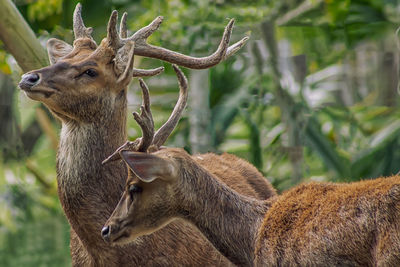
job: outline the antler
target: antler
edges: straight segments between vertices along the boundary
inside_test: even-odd
[[[143,101],[140,109],[141,109],[140,116],[137,112],[133,112],[134,119],[138,123],[141,128],[142,133],[142,137],[139,142],[137,151],[142,152],[146,152],[150,145],[152,144],[154,135],[154,123],[150,107],[150,103],[149,90],[147,86],[142,79],[139,79],[139,82],[142,89]]]
[[[163,18],[161,15],[155,19],[148,25],[139,30],[129,38],[126,38],[126,15],[124,14],[120,29],[120,35],[118,35],[116,30],[117,18],[117,12],[113,10],[108,26],[108,36],[110,44],[117,50],[124,46],[128,41],[135,41],[135,54],[146,57],[155,58],[192,69],[202,69],[209,68],[217,64],[223,60],[231,56],[243,46],[249,38],[245,37],[231,46],[228,47],[234,23],[234,19],[231,19],[226,27],[221,41],[217,50],[211,56],[197,58],[189,56],[161,47],[151,45],[147,43],[148,37],[157,30],[162,22]]]
[[[124,13],[121,20],[119,34],[116,27],[117,23],[118,14],[115,9],[111,14],[107,28],[107,36],[108,44],[116,52],[128,43],[135,42],[135,54],[142,56],[159,59],[168,62],[189,68],[196,69],[203,69],[212,67],[235,53],[242,47],[243,47],[249,38],[245,37],[229,47],[229,43],[233,28],[234,23],[234,19],[231,19],[226,27],[221,41],[217,50],[212,55],[198,58],[189,56],[161,47],[151,45],[147,43],[148,37],[158,29],[162,23],[163,17],[159,16],[148,25],[140,29],[130,37],[127,37],[127,31],[126,20],[127,14]],[[73,24],[75,39],[82,38],[88,38],[92,39],[91,34],[93,29],[85,27],[81,14],[82,8],[80,2],[76,6],[73,17]],[[149,70],[139,69],[133,69],[132,73],[132,77],[152,76],[160,73],[164,70],[163,66],[158,68]]]
[[[83,22],[82,16],[81,15],[82,7],[80,3],[79,2],[76,6],[76,7],[73,14],[73,28],[75,39],[82,38],[88,38],[92,39],[91,32],[92,34],[93,28],[89,27],[90,28],[86,28]]]
[[[136,54],[148,57],[155,58],[182,66],[194,69],[202,69],[209,68],[217,64],[232,55],[240,48],[244,45],[249,38],[245,37],[241,40],[230,47],[228,47],[234,23],[234,19],[231,19],[225,28],[223,36],[218,48],[211,56],[197,58],[189,56],[173,51],[160,47],[147,44],[146,40],[152,33],[158,29],[164,17],[158,17],[149,25],[141,29],[128,39],[136,41],[138,45],[137,47]]]
[[[156,132],[154,137],[153,144],[157,149],[165,143],[165,142],[176,126],[186,106],[188,97],[188,84],[187,80],[185,76],[178,66],[173,65],[174,70],[178,78],[179,88],[180,90],[178,100],[174,108],[172,113],[164,125],[160,127],[158,131]]]
[[[127,27],[126,22],[127,14],[125,11],[121,19],[120,26],[120,30],[118,35],[117,28],[118,13],[115,9],[111,14],[107,28],[107,35],[108,45],[113,49],[117,55],[118,50],[122,48],[120,40],[125,40],[127,33]],[[164,70],[164,67],[158,67],[158,68],[147,70],[143,69],[139,69],[133,68],[132,72],[132,76],[135,77],[153,76],[159,74]],[[125,45],[131,41],[127,39],[127,41],[123,44]],[[135,45],[135,51],[136,49],[136,43]]]
[[[154,151],[159,149],[165,142],[176,126],[186,106],[188,95],[188,89],[187,80],[185,76],[178,66],[173,65],[174,70],[178,78],[179,88],[180,90],[178,100],[170,116],[164,125],[154,134],[154,124],[150,106],[149,89],[142,79],[139,79],[143,97],[140,114],[133,112],[134,118],[141,128],[142,133],[142,137],[138,138],[134,141],[128,141],[121,146],[111,155],[102,162],[103,164],[120,159],[120,152],[126,150],[132,151],[145,152],[149,150]]]

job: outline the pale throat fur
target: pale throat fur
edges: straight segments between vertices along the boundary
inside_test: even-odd
[[[59,147],[57,155],[57,177],[60,200],[65,207],[67,212],[75,212],[82,202],[82,198],[87,199],[87,190],[97,193],[91,195],[96,197],[93,202],[100,200],[103,204],[108,206],[106,213],[111,212],[114,207],[112,203],[117,201],[123,185],[126,178],[126,170],[123,164],[116,162],[104,166],[100,163],[119,146],[126,140],[126,115],[127,109],[126,88],[111,97],[105,97],[97,101],[93,112],[79,114],[79,108],[78,106],[74,113],[79,115],[77,119],[61,117],[62,124]],[[117,186],[122,187],[118,190],[106,190]],[[115,198],[115,201],[104,201],[104,198],[111,198]],[[87,111],[87,107],[81,107],[81,111]],[[102,177],[112,176],[114,179],[107,179]],[[87,114],[92,117],[90,120],[86,119]],[[113,196],[105,196],[111,192],[113,192]],[[115,166],[117,163],[121,167]]]

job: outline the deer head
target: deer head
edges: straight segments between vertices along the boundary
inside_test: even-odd
[[[81,5],[77,4],[73,17],[73,24],[75,40],[72,46],[60,40],[50,39],[47,43],[48,52],[51,65],[47,67],[29,72],[23,75],[19,86],[31,99],[41,101],[62,120],[93,121],[105,116],[105,111],[109,111],[110,106],[117,105],[121,101],[125,101],[126,88],[132,77],[147,76],[155,75],[161,72],[163,68],[144,70],[133,68],[133,55],[139,55],[159,59],[190,68],[208,68],[233,54],[242,47],[248,38],[246,37],[228,48],[229,41],[233,26],[233,20],[230,21],[226,28],[221,42],[216,52],[210,56],[201,58],[190,57],[164,48],[147,44],[146,39],[159,28],[163,18],[159,16],[147,26],[139,30],[131,36],[127,38],[126,13],[122,16],[119,33],[117,29],[118,11],[113,11],[110,17],[107,29],[107,37],[103,39],[98,46],[91,36],[92,28],[88,28],[84,25],[81,15]]]
[[[130,168],[130,174],[127,180],[126,187],[122,197],[116,208],[107,222],[101,233],[105,241],[115,244],[125,244],[133,241],[138,237],[150,234],[164,227],[173,220],[178,217],[179,212],[179,201],[174,196],[179,184],[180,171],[185,170],[185,163],[191,161],[190,156],[182,149],[163,148],[153,153],[134,152],[126,150],[121,151],[121,156]]]

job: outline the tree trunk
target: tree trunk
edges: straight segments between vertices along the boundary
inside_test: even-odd
[[[9,0],[0,0],[0,38],[6,46],[7,51],[12,54],[24,72],[25,72],[47,66],[48,62],[47,54],[44,48],[43,48],[33,32],[13,3]]]
[[[0,119],[1,123],[0,132],[0,150],[5,160],[15,158],[19,158],[23,153],[21,141],[20,136],[19,128],[16,122],[16,119],[14,103],[14,95],[13,82],[9,76],[5,75],[0,72]]]
[[[14,57],[21,69],[25,72],[44,67],[49,64],[47,54],[45,50],[41,45],[39,41],[12,1],[8,0],[0,0],[0,39],[4,44],[8,52]],[[24,149],[24,154],[28,156],[31,152],[37,139],[41,136],[42,132],[37,120],[33,120],[23,133],[21,135],[22,142]]]

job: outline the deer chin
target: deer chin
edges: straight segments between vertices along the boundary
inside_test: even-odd
[[[35,86],[35,87],[28,89],[21,88],[25,93],[27,97],[28,97],[34,100],[40,101],[44,99],[46,99],[50,97],[54,94],[58,92],[58,90],[54,88],[38,86]]]
[[[108,241],[111,246],[122,246],[135,243],[136,244],[141,243],[144,237],[145,236],[153,234],[155,232],[154,230],[150,230],[146,231],[140,230],[133,228],[129,228],[131,229],[125,229],[112,234],[110,237],[109,241]]]
[[[110,244],[113,246],[121,246],[126,245],[133,242],[137,237],[131,235],[129,232],[125,231],[122,231],[116,235],[112,236],[110,239]]]
[[[143,244],[144,241],[143,236],[138,236],[134,237],[130,236],[124,236],[119,238],[118,239],[118,240],[110,242],[110,245],[113,247],[123,247],[133,245],[138,245]]]

